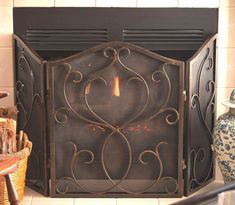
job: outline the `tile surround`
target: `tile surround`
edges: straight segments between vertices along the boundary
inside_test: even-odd
[[[96,0],[96,7],[136,7],[136,0]]]
[[[219,68],[217,72],[217,87],[225,87],[230,88],[234,87],[235,89],[235,47],[233,48],[229,48],[219,47],[218,49],[217,47],[218,65],[217,67]]]
[[[233,0],[220,0],[220,5],[218,6],[223,7],[231,7],[229,8],[234,7],[235,7],[235,1]]]
[[[12,7],[0,7],[0,17],[1,21],[0,32],[0,48],[8,48],[12,47],[12,40],[13,26]]]
[[[12,48],[0,48],[0,87],[13,87],[13,63]]]
[[[217,107],[216,118],[217,118],[221,115],[228,111],[228,108],[221,103],[224,102],[224,101],[229,99],[231,92],[234,88],[229,88],[223,87],[221,88],[217,88]]]
[[[54,7],[54,0],[14,0],[14,7]]]
[[[219,7],[219,1],[221,0],[178,0],[178,6],[181,7],[208,7],[206,8],[210,7],[209,8],[215,7],[215,8]]]
[[[13,5],[13,0],[0,0],[0,7],[12,7]]]
[[[235,33],[235,8],[220,8],[219,11],[219,31],[218,46],[221,47],[235,47],[235,37],[234,39]]]
[[[166,0],[168,1],[164,0],[166,1],[160,0],[137,0],[137,7],[177,7],[178,5],[178,1],[176,0]]]
[[[94,0],[69,0],[63,1],[65,0],[55,0],[55,7],[95,7],[96,3],[96,1]]]

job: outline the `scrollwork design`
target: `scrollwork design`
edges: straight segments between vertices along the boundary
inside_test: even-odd
[[[79,71],[74,72],[72,69],[71,65],[68,63],[64,63],[64,66],[67,67],[68,70],[64,79],[63,88],[64,97],[66,102],[66,109],[68,109],[79,118],[88,123],[97,125],[101,126],[105,126],[104,124],[93,120],[89,119],[86,117],[82,115],[74,109],[69,100],[69,98],[66,91],[66,84],[68,83],[69,79],[69,77],[75,73],[80,75],[80,79],[78,80],[74,80],[71,82],[76,83],[81,83],[83,78],[83,74]],[[85,91],[87,84],[86,85],[84,89],[84,96],[86,96],[86,91]]]
[[[24,122],[21,128],[22,129],[24,129],[28,123],[32,112],[34,102],[38,99],[40,104],[42,105],[42,98],[40,94],[35,92],[34,83],[34,77],[33,72],[28,61],[27,60],[24,53],[24,49],[22,47],[22,55],[18,58],[19,72],[25,71],[24,72],[29,74],[29,80],[27,77],[27,80],[31,82],[32,86],[30,95],[28,92],[27,95],[29,97],[26,102],[29,102],[29,107],[27,111],[26,106],[26,104],[25,106],[21,98],[21,93],[23,93],[25,84],[21,80],[17,80],[16,83],[16,95],[17,101],[16,105],[21,108],[22,111],[24,115]]]
[[[62,107],[56,110],[54,115],[55,117],[55,121],[60,124],[65,124],[67,122],[68,118],[68,116],[63,112],[67,111],[71,111],[69,110],[65,107]]]
[[[108,178],[113,185],[105,190],[101,191],[93,191],[88,189],[83,185],[79,182],[79,180],[74,171],[76,165],[77,167],[78,165],[77,160],[79,160],[79,155],[83,153],[85,153],[89,155],[90,156],[90,160],[81,162],[85,164],[90,164],[94,162],[95,157],[93,152],[90,150],[78,150],[76,145],[72,142],[68,142],[73,148],[73,156],[71,161],[70,166],[71,177],[61,177],[60,179],[56,180],[56,191],[61,194],[67,194],[69,191],[69,186],[65,186],[64,190],[60,190],[60,182],[63,186],[63,180],[67,180],[71,182],[85,191],[92,194],[104,194],[116,187],[117,187],[121,190],[127,193],[136,195],[144,193],[156,184],[166,180],[171,181],[175,184],[175,188],[174,190],[170,192],[167,187],[165,187],[166,193],[176,193],[178,189],[178,184],[176,180],[172,177],[164,177],[162,176],[163,172],[163,166],[161,158],[159,152],[159,148],[161,145],[168,144],[167,142],[162,142],[158,143],[155,149],[155,151],[150,150],[146,150],[140,153],[139,156],[139,160],[143,165],[150,164],[144,160],[144,155],[150,154],[151,155],[156,159],[160,166],[158,176],[154,179],[152,183],[143,189],[138,191],[133,192],[126,189],[120,186],[121,182],[125,179],[129,171],[131,164],[129,163],[126,171],[122,178],[120,180],[114,181],[110,176],[106,168],[104,157],[104,151],[106,144],[109,140],[108,138],[112,136],[112,134],[110,134],[107,138],[102,148],[102,165],[105,172]],[[131,151],[129,142],[127,141],[129,152],[130,153]],[[123,136],[126,141],[127,139]],[[131,158],[131,154],[129,157]]]
[[[165,192],[169,194],[172,194],[177,193],[177,192],[179,188],[179,186],[176,180],[172,177],[163,177],[160,179],[160,183],[162,181],[167,181],[167,180],[172,182],[173,184],[174,182],[175,188],[174,190],[169,190],[168,187],[165,187]]]
[[[16,77],[17,77],[15,86],[16,92],[16,105],[19,111],[19,117],[20,115],[19,124],[19,129],[26,131],[30,135],[32,131],[30,126],[35,122],[32,118],[33,113],[36,109],[35,107],[40,105],[39,111],[44,109],[44,103],[42,95],[37,90],[34,73],[34,68],[36,65],[36,69],[42,68],[43,62],[38,61],[34,61],[33,54],[29,52],[26,54],[24,47],[21,47],[20,52],[18,52],[19,56],[17,60],[16,72]],[[44,150],[42,150],[44,145],[40,144],[36,144],[37,153],[35,153],[33,149],[29,161],[29,167],[33,172],[33,179],[30,174],[27,181],[31,186],[35,187],[40,190],[44,190],[45,186],[45,172],[43,172],[43,168],[46,167],[44,159],[41,155],[45,156]],[[37,115],[44,119],[44,111]],[[34,143],[35,136],[30,136],[32,141]],[[44,143],[43,139],[41,142]]]
[[[201,80],[203,68],[208,72],[214,67],[213,59],[210,55],[210,48],[208,47],[205,52],[205,54],[199,66],[197,77],[197,83],[196,91],[191,97],[191,107],[193,110],[197,110],[198,115],[200,120],[203,127],[207,133],[206,135],[211,145],[212,141],[212,135],[211,131],[206,122],[209,110],[211,109],[212,113],[214,112],[214,108],[215,88],[215,83],[213,80],[209,80],[206,85],[205,90],[207,93],[211,93],[210,98],[207,105],[204,114],[201,107],[200,90],[202,86],[201,85]],[[190,154],[192,162],[193,170],[190,183],[191,184],[191,188],[193,187],[193,183],[197,184],[197,186],[199,186],[203,184],[209,179],[213,166],[213,160],[211,159],[209,163],[208,170],[207,174],[205,174],[203,179],[199,180],[197,174],[197,167],[199,163],[205,163],[205,149],[201,148],[196,149],[192,147]],[[207,60],[208,61],[208,65],[206,68],[205,64]],[[209,149],[207,150],[210,150],[210,146]]]
[[[67,122],[68,116],[63,112],[71,112],[80,119],[90,124],[97,126],[106,128],[110,130],[110,133],[106,136],[101,149],[101,165],[107,179],[111,182],[111,186],[102,191],[94,191],[88,189],[78,181],[80,180],[74,171],[75,165],[78,166],[76,162],[79,158],[80,154],[87,153],[91,159],[83,163],[88,165],[93,163],[95,157],[92,151],[87,149],[78,151],[76,145],[71,142],[73,149],[73,156],[70,167],[71,177],[63,177],[57,180],[57,184],[56,189],[58,193],[66,194],[69,191],[67,187],[63,190],[59,189],[60,180],[68,180],[78,186],[86,192],[94,194],[104,194],[115,188],[117,188],[125,193],[134,194],[140,194],[148,190],[157,183],[164,180],[172,180],[176,185],[175,193],[178,189],[178,184],[176,180],[171,177],[163,177],[162,174],[163,167],[159,152],[159,146],[163,144],[167,144],[166,142],[162,142],[157,145],[155,151],[149,150],[142,151],[139,156],[139,160],[144,166],[147,162],[144,161],[143,156],[148,153],[153,155],[160,165],[160,170],[156,179],[152,180],[151,184],[139,191],[131,191],[121,186],[121,184],[129,174],[133,159],[131,146],[126,135],[123,130],[131,123],[133,122],[143,114],[147,108],[149,104],[150,91],[149,86],[145,78],[133,69],[124,64],[123,58],[128,57],[131,53],[129,48],[123,47],[116,49],[107,46],[103,51],[104,58],[110,59],[109,64],[99,70],[100,71],[109,68],[111,65],[118,64],[122,70],[128,73],[132,76],[127,81],[127,85],[132,81],[136,80],[143,84],[146,95],[145,101],[140,109],[129,119],[118,126],[112,124],[106,120],[95,111],[90,104],[86,93],[87,87],[92,85],[96,81],[100,81],[106,86],[108,86],[107,80],[94,73],[85,80],[82,73],[79,71],[74,71],[70,63],[65,63],[63,64],[67,70],[64,80],[63,87],[63,92],[66,106],[59,108],[55,111],[54,116],[56,122],[62,124]],[[108,143],[114,134],[124,141],[128,151],[128,161],[127,166],[123,174],[119,180],[113,180],[108,170],[104,154]],[[163,113],[167,114],[165,120],[167,124],[172,125],[176,124],[179,120],[179,113],[174,107],[167,107],[171,92],[171,83],[168,75],[165,69],[168,64],[167,63],[163,63],[160,69],[152,73],[152,81],[155,83],[160,83],[161,81],[160,77],[166,79],[168,87],[167,97],[162,106],[159,110],[152,114],[152,116],[144,120],[150,120]],[[85,104],[88,111],[94,118],[94,120],[88,119],[75,110],[72,105],[66,92],[66,86],[68,82],[76,83],[83,87],[83,95]],[[77,79],[72,79],[74,75]],[[169,191],[166,187],[166,192],[170,192]]]
[[[210,99],[206,108],[204,118],[207,119],[207,112],[208,114],[210,107],[213,114],[215,110],[215,105],[214,101],[215,95],[215,82],[211,80],[211,81],[208,82],[207,91],[208,92],[212,92],[212,94],[211,99]]]

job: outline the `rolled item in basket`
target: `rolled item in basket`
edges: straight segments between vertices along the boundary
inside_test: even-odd
[[[0,116],[0,154],[2,154],[13,153],[17,151],[16,142],[16,120],[8,118],[1,118]]]
[[[0,108],[0,154],[7,154],[12,153],[17,151],[16,138],[16,125],[17,113],[17,109],[15,105],[14,107],[10,107]]]
[[[16,120],[17,120],[17,112],[18,114],[16,106],[12,106],[14,107],[8,107],[0,108],[0,118],[10,118]]]

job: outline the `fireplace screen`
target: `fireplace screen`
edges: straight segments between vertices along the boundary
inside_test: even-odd
[[[178,188],[183,174],[179,172],[182,161],[182,100],[183,86],[179,84],[183,79],[183,63],[172,61],[126,43],[115,43],[111,42],[64,60],[50,64],[51,75],[50,84],[53,97],[51,103],[53,114],[51,120],[53,137],[52,141],[54,154],[52,159],[55,172],[53,178],[53,190],[60,194],[81,192],[96,193],[129,193],[134,194],[149,193],[176,194],[182,191]]]
[[[203,36],[208,31],[201,29],[186,28],[180,29],[122,29],[123,41],[109,41],[105,29],[63,29],[47,28],[41,29],[27,28],[25,34],[14,35],[15,48],[16,88],[16,101],[19,111],[19,128],[25,131],[33,142],[34,147],[28,164],[27,182],[29,186],[45,194],[51,193],[54,197],[126,197],[134,196],[145,197],[177,197],[190,194],[213,180],[214,174],[214,164],[213,153],[211,149],[211,131],[213,127],[214,116],[215,84],[215,58],[216,36]],[[126,12],[126,10],[113,9],[114,13]],[[27,23],[24,14],[22,23]],[[103,39],[99,44],[97,39]],[[22,13],[28,12],[24,8]],[[189,15],[194,14],[191,9]],[[102,12],[110,10],[101,9]],[[40,13],[45,9],[39,9]],[[49,191],[49,180],[51,184]]]

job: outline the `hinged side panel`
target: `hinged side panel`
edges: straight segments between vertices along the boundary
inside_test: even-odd
[[[32,51],[20,38],[15,35],[14,37],[15,47],[15,82],[16,104],[19,111],[18,120],[18,130],[23,130],[28,135],[29,139],[33,144],[33,148],[30,156],[28,161],[27,178],[26,182],[28,186],[32,188],[45,195],[48,195],[48,188],[47,147],[46,116],[46,103],[44,75],[45,75],[45,62]]]
[[[214,36],[209,39],[187,63],[186,74],[187,93],[188,95],[186,103],[185,124],[185,156],[187,167],[185,185],[186,187],[185,194],[188,195],[194,192],[207,184],[214,179],[214,159],[213,152],[211,148],[212,142],[212,132],[214,124],[215,95],[215,64],[216,36]]]

